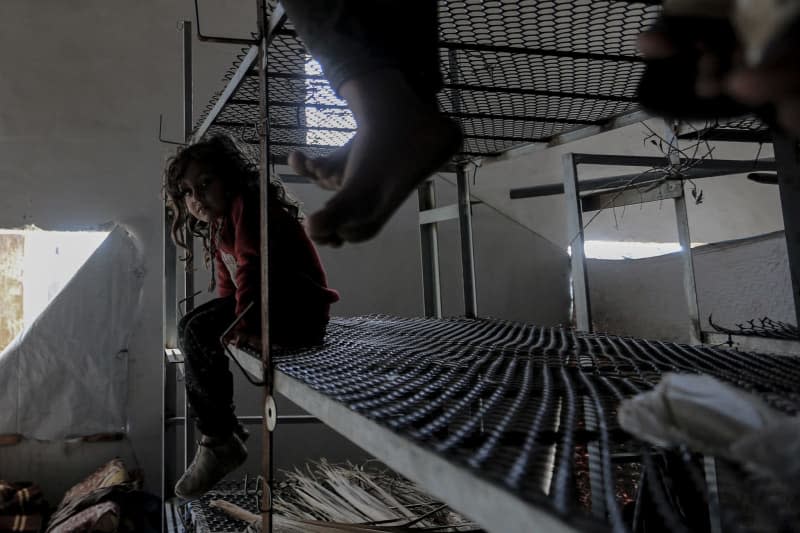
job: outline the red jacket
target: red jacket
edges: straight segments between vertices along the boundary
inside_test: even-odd
[[[273,342],[283,345],[316,343],[320,341],[329,318],[329,305],[339,300],[338,292],[328,288],[325,273],[316,250],[298,220],[291,216],[278,201],[271,199],[269,207],[269,277],[270,338]],[[237,316],[253,301],[254,305],[237,327],[250,333],[259,333],[261,328],[260,212],[258,194],[250,196],[239,195],[233,199],[229,213],[221,222],[218,233],[217,250],[215,255],[218,293],[220,297],[235,295]]]

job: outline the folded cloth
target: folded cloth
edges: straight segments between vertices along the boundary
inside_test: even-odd
[[[71,521],[73,517],[92,507],[105,502],[112,502],[118,505],[119,515],[122,511],[119,502],[124,496],[138,489],[134,483],[123,483],[105,487],[99,488],[87,494],[75,497],[66,503],[62,501],[62,504],[50,518],[46,532],[50,533],[54,531],[64,531],[62,528],[64,523]]]
[[[37,532],[41,531],[42,523],[42,516],[39,514],[19,514],[15,515],[8,515],[0,516],[0,533],[23,532]]]
[[[124,463],[121,459],[115,458],[103,465],[85,479],[68,490],[62,499],[59,509],[72,500],[79,498],[96,490],[96,489],[108,487],[129,481],[129,475]]]
[[[119,525],[120,517],[120,510],[118,504],[108,501],[87,508],[72,516],[68,519],[49,531],[53,533],[72,533],[77,532],[110,533],[116,532]]]
[[[618,420],[622,428],[643,440],[659,446],[685,445],[697,451],[734,460],[750,470],[766,474],[778,479],[795,480],[800,472],[800,419],[786,415],[768,406],[761,398],[722,382],[710,376],[667,373],[654,389],[621,402],[618,412]]]

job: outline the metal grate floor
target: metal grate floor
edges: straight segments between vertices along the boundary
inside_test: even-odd
[[[544,328],[504,321],[483,319],[406,319],[377,316],[332,319],[324,346],[311,350],[275,354],[276,370],[367,419],[476,476],[526,504],[548,512],[572,528],[629,531],[649,508],[649,520],[669,525],[668,531],[697,530],[698,522],[720,521],[726,531],[763,531],[764,522],[778,530],[800,527],[794,512],[771,510],[789,494],[773,482],[754,479],[719,460],[711,462],[723,473],[716,484],[706,484],[708,462],[684,452],[675,453],[646,446],[622,432],[615,419],[619,400],[654,386],[664,371],[706,373],[759,395],[776,408],[792,415],[800,411],[800,360],[616,336],[583,334],[562,328]],[[685,500],[691,493],[701,500],[719,501],[719,511],[704,505],[695,514],[687,513]],[[746,507],[741,501],[759,502]],[[492,532],[493,524],[481,524]],[[348,435],[358,444],[358,435]],[[640,492],[643,482],[649,490]]]
[[[212,500],[221,499],[234,504],[254,514],[258,514],[258,496],[242,486],[242,482],[222,482],[201,498],[188,503],[187,507],[188,523],[190,524],[189,531],[199,533],[225,533],[242,532],[246,530],[247,523],[231,517],[226,513],[218,509],[210,507],[209,504]]]

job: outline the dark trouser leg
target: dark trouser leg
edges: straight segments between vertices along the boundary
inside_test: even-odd
[[[392,0],[284,0],[283,5],[298,34],[310,52],[320,63],[333,88],[337,92],[343,83],[360,75],[382,69],[397,69],[402,73],[423,101],[432,101],[442,84],[439,70],[437,12],[436,0],[407,2]]]
[[[233,397],[233,377],[228,367],[228,359],[219,341],[219,337],[235,318],[235,299],[232,297],[213,300],[196,308],[181,320],[179,326],[179,343],[185,359],[187,397],[199,431],[203,434],[212,437],[228,437],[237,425],[234,412]]]

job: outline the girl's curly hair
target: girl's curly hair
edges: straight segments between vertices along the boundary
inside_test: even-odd
[[[189,214],[182,195],[181,183],[190,164],[196,162],[208,171],[223,179],[227,191],[233,194],[251,193],[257,195],[259,188],[259,172],[255,164],[246,156],[244,151],[231,137],[224,135],[216,135],[197,143],[182,148],[173,156],[168,159],[164,179],[165,200],[173,215],[171,234],[174,243],[187,251],[184,259],[187,263],[193,258],[193,252],[187,245],[187,236],[191,235],[202,240],[205,264],[213,266],[213,259],[216,245],[215,236],[211,234],[212,228]],[[275,179],[270,179],[268,192],[270,199],[275,200],[286,211],[300,221],[303,217],[299,203],[285,188],[281,182]]]

